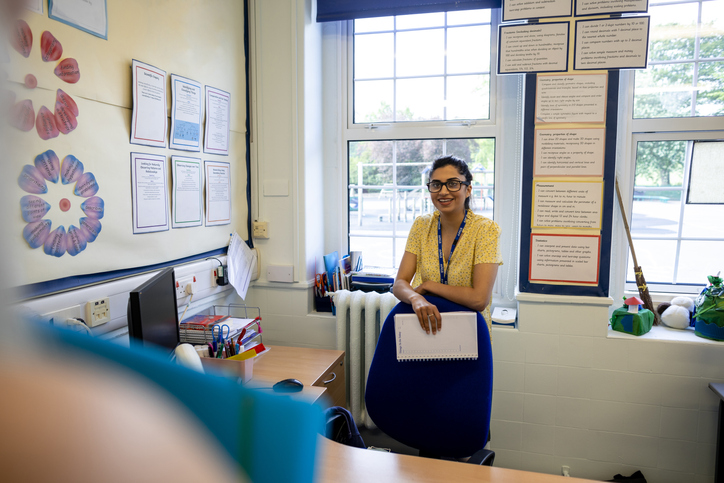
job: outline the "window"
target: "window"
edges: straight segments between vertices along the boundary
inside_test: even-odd
[[[699,0],[650,4],[651,25],[648,69],[636,72],[632,85],[634,105],[631,110],[632,162],[633,187],[630,225],[638,263],[642,267],[649,291],[697,294],[707,282],[707,276],[724,269],[724,230],[719,220],[724,219],[724,203],[710,191],[724,192],[724,42],[724,0]],[[625,288],[636,291],[632,259],[629,255]],[[719,184],[719,190],[712,188],[711,184]]]
[[[349,250],[362,250],[365,267],[397,268],[402,257],[409,230],[415,217],[433,210],[426,187],[429,165],[438,156],[455,155],[465,160],[473,173],[473,210],[490,218],[494,217],[496,140],[494,84],[491,80],[491,51],[494,33],[490,10],[461,11],[357,20],[353,22],[350,74],[348,123],[347,130]]]

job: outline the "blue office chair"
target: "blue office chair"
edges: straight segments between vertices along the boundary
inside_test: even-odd
[[[394,439],[419,451],[421,456],[451,458],[471,457],[469,463],[492,465],[495,453],[483,449],[488,440],[491,411],[493,372],[490,334],[482,314],[477,314],[478,360],[447,360],[399,362],[396,358],[394,316],[399,313],[414,313],[410,304],[400,302],[388,316],[381,330],[366,385],[365,400],[367,412],[379,429]],[[436,305],[440,312],[471,311],[465,307],[436,296],[425,296],[427,300]],[[447,330],[443,323],[442,330]]]

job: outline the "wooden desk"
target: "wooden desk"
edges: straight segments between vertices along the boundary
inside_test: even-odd
[[[715,457],[715,483],[724,483],[724,411],[724,384],[720,383],[710,383],[709,388],[720,398],[718,416],[717,443]]]
[[[303,398],[311,398],[316,401],[320,397],[326,398],[329,405],[346,406],[346,383],[344,365],[344,351],[280,346],[268,346],[269,351],[259,356],[254,362],[252,379],[247,383],[249,387],[267,387],[281,380],[291,378],[297,379],[304,384],[304,389],[299,393],[294,393]]]
[[[589,480],[494,467],[481,466],[463,463],[361,449],[343,445],[320,436],[317,445],[316,479],[317,483],[370,483],[397,483],[401,482],[430,483],[448,482],[465,483],[581,483],[594,481]]]

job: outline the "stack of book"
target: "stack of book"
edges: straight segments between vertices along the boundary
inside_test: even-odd
[[[394,275],[391,271],[379,270],[381,271],[365,270],[367,271],[356,272],[352,272],[351,277],[351,282],[350,286],[351,290],[361,290],[367,292],[373,291],[383,293],[390,291],[394,281]]]
[[[261,338],[260,317],[249,319],[218,315],[198,315],[185,319],[180,324],[180,341],[196,345],[213,343],[215,334],[217,337],[221,328],[224,330],[223,335],[226,340],[232,339],[246,350],[261,342]],[[242,340],[238,341],[239,336],[243,333]]]

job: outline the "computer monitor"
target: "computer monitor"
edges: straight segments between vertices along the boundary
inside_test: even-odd
[[[144,283],[129,293],[127,312],[128,329],[131,342],[144,346],[151,344],[171,352],[179,343],[179,329],[178,310],[175,287],[175,278],[173,266],[162,270]]]

